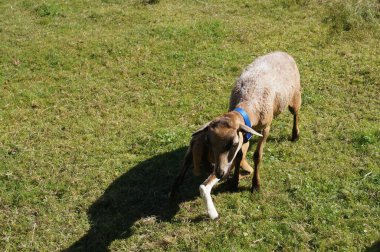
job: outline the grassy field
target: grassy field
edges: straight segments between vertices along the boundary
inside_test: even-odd
[[[375,252],[380,236],[380,5],[377,0],[348,1],[300,0],[223,0],[147,1],[133,0],[59,1],[39,0],[5,1],[0,2],[0,247],[2,251],[149,251],[363,251],[371,247]],[[207,174],[200,178],[188,175],[177,201],[170,202],[166,196],[177,173],[192,132],[205,122],[227,111],[230,91],[242,69],[257,56],[279,49],[293,55],[300,69],[303,103],[301,110],[301,138],[296,144],[287,140],[291,133],[292,116],[288,112],[275,119],[265,151],[261,170],[262,192],[253,194],[249,193],[250,179],[240,182],[239,192],[229,193],[224,182],[214,189],[213,197],[221,218],[216,221],[209,220],[198,194],[198,186]]]

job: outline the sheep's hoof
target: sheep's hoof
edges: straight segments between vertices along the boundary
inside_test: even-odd
[[[253,172],[249,172],[249,171],[244,170],[240,172],[239,175],[239,180],[242,179],[249,178],[250,176]]]
[[[215,220],[219,218],[219,216],[217,212],[215,211],[211,212],[208,213],[211,220]]]
[[[297,134],[293,134],[291,140],[293,142],[295,142],[299,140],[299,133]]]
[[[237,192],[238,190],[238,184],[234,183],[231,183],[229,187],[229,191],[232,192]]]
[[[260,186],[258,185],[252,185],[251,190],[250,189],[251,193],[256,192],[260,192]]]

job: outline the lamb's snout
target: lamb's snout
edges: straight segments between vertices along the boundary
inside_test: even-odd
[[[229,173],[231,166],[231,164],[226,164],[228,165],[220,166],[216,166],[215,170],[215,174],[218,179],[222,179],[226,177]]]

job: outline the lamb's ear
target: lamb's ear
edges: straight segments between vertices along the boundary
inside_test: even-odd
[[[207,123],[200,128],[196,131],[193,133],[192,132],[192,136],[194,136],[199,133],[205,130],[206,130],[210,123],[209,121],[208,123]]]
[[[239,130],[249,133],[250,133],[254,135],[256,135],[262,137],[262,134],[261,134],[257,132],[251,128],[245,125],[241,124],[240,123]]]

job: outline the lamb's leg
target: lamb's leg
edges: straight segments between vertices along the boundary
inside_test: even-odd
[[[236,191],[238,190],[239,178],[239,173],[240,165],[242,158],[243,154],[242,151],[239,151],[236,156],[235,158],[235,162],[234,163],[235,169],[232,181],[231,182],[231,189],[232,191]]]
[[[249,164],[247,161],[246,156],[246,155],[248,151],[249,146],[249,142],[248,142],[244,144],[243,144],[242,148],[242,152],[243,154],[242,159],[240,163],[240,165],[244,171],[243,175],[239,178],[243,178],[248,176],[252,174],[253,173],[253,169]]]
[[[214,175],[216,174],[211,174],[199,188],[200,194],[203,199],[205,206],[206,204],[207,210],[207,211],[211,219],[216,219],[218,216],[218,214],[212,200],[211,195],[211,191],[212,187],[220,180]]]
[[[297,141],[299,138],[299,110],[295,110],[295,108],[293,107],[289,107],[290,112],[293,114],[293,125],[291,141]]]
[[[170,194],[169,194],[171,198],[173,198],[177,192],[179,187],[182,183],[186,174],[187,171],[191,164],[192,158],[192,156],[191,145],[186,152],[184,160],[182,164],[182,168],[180,172],[176,178],[175,182],[173,183],[172,188]]]
[[[301,96],[300,92],[297,92],[294,96],[292,104],[289,108],[290,112],[293,114],[294,120],[293,118],[293,123],[292,136],[291,141],[297,141],[299,138],[299,112],[301,104]]]
[[[196,177],[201,175],[201,164],[204,160],[206,155],[205,154],[207,150],[204,140],[204,133],[202,132],[193,138],[191,142],[192,153],[193,165],[193,173]]]
[[[292,136],[291,141],[295,142],[296,141],[299,139],[299,129],[298,125],[299,117],[298,112],[293,114],[294,118],[293,123]]]
[[[258,141],[256,149],[254,153],[254,173],[252,181],[252,185],[251,192],[255,191],[253,190],[259,191],[260,189],[260,185],[259,166],[260,164],[262,159],[263,151],[264,146],[269,134],[270,128],[270,126],[267,126],[263,131],[262,135],[264,135]]]

